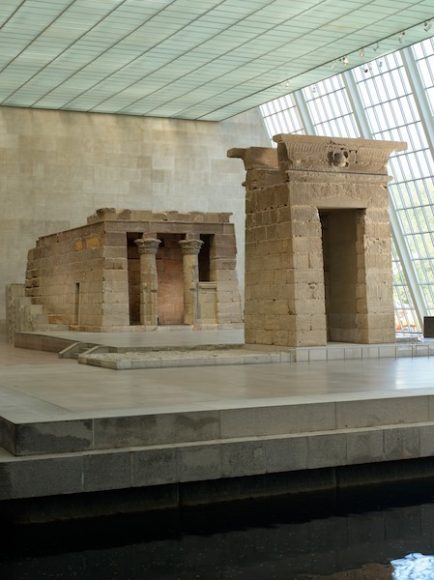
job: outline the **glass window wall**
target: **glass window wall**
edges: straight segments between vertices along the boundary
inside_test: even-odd
[[[394,232],[404,243],[410,262],[402,265],[394,247],[392,259],[397,332],[406,334],[421,332],[408,283],[410,279],[415,280],[421,297],[420,315],[434,315],[434,166],[430,138],[425,129],[431,127],[434,114],[434,39],[431,38],[411,47],[410,55],[414,60],[416,73],[430,107],[431,118],[421,119],[422,108],[418,102],[418,95],[414,93],[401,52],[397,51],[352,70],[347,70],[332,77],[298,91],[298,98],[304,101],[309,121],[306,126],[312,125],[316,135],[361,137],[359,127],[366,125],[370,137],[377,139],[406,141],[409,149],[392,156],[389,170],[394,178],[389,187],[391,196],[391,211],[395,213],[399,230]],[[296,99],[291,94],[262,105],[261,110],[270,136],[280,132],[305,133],[302,111],[298,110]],[[353,110],[354,97],[361,105],[361,111]],[[348,87],[352,87],[357,95],[349,95]],[[411,269],[411,277],[406,270]]]

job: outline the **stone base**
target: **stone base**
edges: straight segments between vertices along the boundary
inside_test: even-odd
[[[434,356],[434,341],[427,340],[414,343],[407,343],[403,342],[371,345],[358,345],[346,343],[331,343],[326,346],[290,348],[291,362],[295,363],[320,361],[366,359],[393,358],[429,356]]]
[[[205,350],[199,348],[186,350],[143,350],[110,352],[93,349],[78,355],[79,363],[117,370],[124,370],[150,368],[191,367],[274,363],[278,362],[290,364],[320,361],[391,358],[412,357],[427,357],[434,356],[434,341],[422,343],[412,344],[353,345],[348,344],[332,345],[324,347],[298,348],[294,349],[249,345],[239,348],[222,347],[218,349],[211,347]]]
[[[234,478],[285,473],[296,481],[300,471],[430,457],[434,454],[434,395],[415,395],[372,399],[331,401],[306,404],[287,404],[232,408],[221,407],[211,410],[197,410],[141,413],[136,415],[112,415],[105,417],[97,413],[40,422],[34,419],[21,422],[4,417],[0,419],[0,483],[0,500],[49,496],[221,480],[222,485]]]
[[[0,501],[126,489],[192,485],[203,488],[203,502],[210,501],[213,482],[217,480],[220,490],[230,490],[236,478],[253,477],[268,478],[285,473],[291,485],[301,472],[430,457],[434,456],[434,391],[432,385],[434,358],[418,357],[396,361],[391,359],[333,361],[290,364],[251,365],[201,369],[152,369],[126,373],[116,373],[103,369],[98,370],[45,355],[30,354],[8,346],[2,369],[0,435]],[[29,355],[35,364],[27,365]]]
[[[171,326],[157,327],[154,331],[146,332],[141,332],[134,330],[130,332],[95,332],[67,331],[16,332],[14,343],[16,347],[58,352],[76,343],[80,343],[111,348],[117,351],[149,349],[156,350],[170,348],[188,348],[204,346],[229,345],[244,345],[244,332],[241,324],[239,328],[227,327],[223,324],[212,328],[196,329],[190,326]]]
[[[79,363],[117,370],[143,369],[150,368],[193,367],[233,365],[256,364],[291,362],[291,356],[289,352],[282,350],[259,348],[210,348],[206,349],[174,350],[119,352],[86,352],[78,356]]]
[[[203,330],[198,331],[191,329],[180,331],[178,327],[171,327],[172,331],[149,333],[88,333],[71,331],[51,333],[15,333],[15,346],[30,349],[57,352],[60,358],[75,358],[81,363],[99,367],[120,370],[178,367],[193,367],[274,363],[279,362],[289,364],[341,360],[354,360],[412,357],[434,357],[434,339],[414,342],[402,342],[374,345],[361,345],[346,343],[331,343],[326,346],[304,347],[295,348],[260,345],[243,345],[242,335],[233,329],[219,332]]]

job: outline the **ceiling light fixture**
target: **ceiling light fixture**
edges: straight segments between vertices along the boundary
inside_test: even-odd
[[[425,21],[423,27],[424,31],[427,32],[431,29],[432,25],[432,19]]]

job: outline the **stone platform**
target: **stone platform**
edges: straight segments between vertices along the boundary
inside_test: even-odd
[[[15,346],[26,348],[51,352],[57,352],[75,343],[83,343],[95,346],[103,346],[115,349],[116,351],[142,349],[181,348],[188,348],[204,346],[229,345],[244,345],[244,332],[242,328],[194,329],[189,326],[164,326],[152,331],[144,332],[140,326],[135,330],[118,332],[83,332],[67,330],[58,331],[54,330],[27,332],[19,332],[15,334]]]
[[[193,367],[245,364],[286,363],[291,364],[316,361],[341,360],[361,360],[368,359],[434,356],[434,341],[431,343],[425,342],[417,344],[358,345],[341,344],[331,345],[326,347],[296,348],[270,347],[255,345],[247,345],[236,348],[198,348],[187,350],[145,350],[106,352],[106,349],[95,346],[78,355],[78,362],[85,364],[118,370],[178,367],[195,366]]]
[[[15,345],[24,348],[57,352],[61,358],[74,358],[83,364],[117,370],[161,368],[190,366],[194,367],[276,363],[295,363],[319,361],[376,359],[410,357],[408,358],[434,356],[434,339],[419,340],[411,342],[399,342],[391,344],[367,345],[334,342],[322,347],[302,347],[298,348],[243,344],[243,333],[241,329],[199,331],[181,327],[173,327],[173,331],[165,328],[152,332],[142,332],[96,333],[69,331],[23,332],[15,334]]]
[[[233,348],[217,348],[210,347],[206,349],[198,348],[187,350],[179,350],[175,349],[154,351],[100,352],[100,348],[96,347],[78,355],[79,363],[118,370],[182,367],[195,367],[277,363],[291,363],[291,353],[282,349],[245,347]]]
[[[0,500],[54,496],[123,489],[173,489],[185,484],[216,481],[227,482],[243,477],[287,474],[290,481],[303,471],[313,473],[320,469],[421,458],[434,456],[434,357],[329,360],[294,364],[283,363],[176,369],[147,369],[126,373],[117,373],[57,359],[54,354],[17,349],[2,344],[0,352],[0,446]]]

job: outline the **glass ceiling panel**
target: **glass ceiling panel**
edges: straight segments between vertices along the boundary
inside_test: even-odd
[[[283,85],[290,79],[292,89],[300,88],[329,76],[341,57],[350,53],[355,65],[363,60],[357,53],[364,46],[368,52],[377,40],[381,40],[381,52],[390,52],[396,45],[400,32],[406,28],[406,36],[400,37],[403,47],[428,36],[423,23],[432,16],[432,0],[403,1],[363,0],[205,0],[196,3],[189,0],[59,0],[53,1],[10,0],[0,3],[0,104],[11,106],[43,107],[143,114],[212,120],[221,120],[287,92]]]

